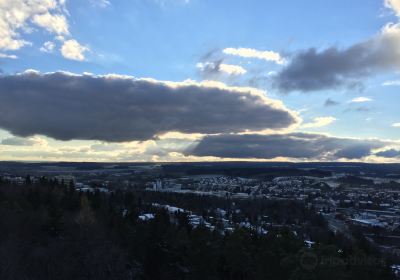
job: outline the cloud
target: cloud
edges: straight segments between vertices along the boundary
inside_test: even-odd
[[[317,117],[313,119],[313,122],[303,124],[302,127],[305,128],[316,128],[326,126],[332,123],[337,120],[336,118],[328,116],[329,117]]]
[[[43,45],[40,49],[40,51],[48,53],[50,53],[54,51],[55,45],[53,42],[49,41],[48,41],[43,44]]]
[[[110,5],[111,5],[110,1],[106,0],[90,0],[91,5],[95,6],[96,7],[105,8],[109,6]]]
[[[64,57],[68,59],[80,61],[86,60],[85,59],[84,53],[90,49],[86,47],[79,44],[80,43],[73,39],[65,40],[61,48],[61,52]]]
[[[151,0],[153,1],[157,4],[161,6],[161,7],[165,7],[166,5],[179,4],[188,4],[192,1],[190,0]]]
[[[330,107],[339,105],[340,103],[330,98],[329,98],[325,101],[324,106],[326,107]]]
[[[270,130],[283,130],[298,124],[299,120],[296,113],[287,110],[281,102],[266,97],[264,92],[251,88],[229,87],[221,83],[211,82],[196,83],[192,81],[180,82],[166,82],[149,79],[137,79],[132,77],[115,75],[95,76],[90,74],[80,75],[62,72],[41,74],[33,69],[20,74],[0,76],[0,127],[18,136],[43,135],[60,140],[80,139],[85,140],[97,140],[115,142],[151,139],[166,132],[175,131],[185,133],[199,133],[204,134]]]
[[[246,58],[254,58],[274,62],[278,64],[284,64],[285,60],[283,59],[279,53],[271,51],[262,51],[249,48],[227,48],[223,49],[223,51],[224,55],[225,54],[243,57]]]
[[[220,74],[235,75],[233,76],[239,75],[243,75],[247,73],[246,69],[240,66],[236,65],[226,64],[222,63],[222,59],[218,61],[214,62],[200,62],[196,64],[196,67],[201,71],[204,76],[208,77]]]
[[[392,9],[398,17],[399,15],[400,17],[400,0],[385,0],[385,6],[388,8]]]
[[[33,1],[29,0],[2,0],[0,6],[0,50],[17,50],[26,45],[31,43],[21,38],[21,33],[30,29],[30,22],[37,26],[42,27],[51,32],[68,34],[68,25],[64,16],[58,13],[62,10],[62,5],[58,2],[54,0],[37,0]]]
[[[382,86],[400,86],[400,80],[394,80],[392,81],[385,81],[383,84],[382,82]]]
[[[400,126],[400,122],[398,123],[393,123],[392,126],[393,127],[399,128]]]
[[[185,157],[180,151],[184,150],[191,144],[191,140],[177,139],[170,138],[161,140],[161,139],[138,142],[137,141],[124,143],[111,143],[92,141],[73,141],[60,143],[56,142],[47,143],[43,137],[39,139],[44,142],[39,145],[29,146],[15,146],[1,145],[0,139],[0,154],[2,160],[24,160],[35,161],[39,160],[54,161],[85,161],[128,162],[171,161],[180,161],[196,160],[192,157]]]
[[[43,28],[52,33],[54,33],[60,35],[65,34],[63,35],[68,35],[69,33],[69,29],[66,17],[64,15],[58,14],[51,14],[47,12],[43,14],[35,15],[32,20],[35,24]]]
[[[11,137],[3,139],[0,143],[1,145],[20,146],[32,146],[37,145],[43,143],[38,139],[34,138],[30,138],[12,137]]]
[[[368,112],[372,110],[370,107],[364,106],[359,106],[359,107],[352,109],[351,108],[346,111],[353,111],[351,110],[358,112]]]
[[[356,139],[331,137],[319,134],[293,133],[289,134],[274,134],[270,135],[252,134],[246,134],[242,135],[228,134],[205,136],[194,148],[188,149],[185,153],[189,155],[200,156],[209,156],[223,158],[248,159],[272,159],[281,157],[288,158],[304,159],[327,160],[350,159],[360,159],[372,155],[373,149],[383,148],[387,144],[378,140],[364,140]]]
[[[15,55],[11,55],[3,53],[0,53],[0,58],[15,59],[19,58]]]
[[[373,99],[366,97],[356,97],[349,101],[349,103],[362,103],[369,102],[373,101]]]
[[[367,104],[373,101],[374,100],[368,97],[359,96],[361,97],[356,97],[348,101],[347,100],[348,106],[344,111],[345,112],[357,112],[361,113],[370,112],[374,108],[370,106]]]
[[[393,158],[400,157],[400,150],[392,149],[388,149],[390,150],[385,150],[377,153],[374,155],[387,158]]]
[[[172,152],[172,154],[177,153],[181,153],[187,149],[192,143],[193,145],[193,141],[186,139],[178,139],[171,138],[167,139],[160,139],[156,141],[148,141],[148,143],[146,143],[145,148],[142,153],[142,156],[149,158],[151,158],[155,156],[164,158],[169,156]]]
[[[62,38],[63,44],[60,50],[62,54],[65,58],[81,61],[85,59],[84,52],[89,49],[81,45],[76,40],[72,39],[69,30],[69,26],[67,17],[68,13],[65,6],[65,0],[2,0],[0,4],[0,50],[13,51],[17,50],[27,45],[32,45],[32,43],[22,38],[24,33],[30,33],[37,27],[44,29],[57,38]],[[54,43],[48,41],[39,49],[43,52],[51,52],[54,48]],[[104,0],[97,3],[104,3],[109,2]],[[70,38],[69,40],[65,40],[65,37]]]
[[[387,24],[379,34],[372,38],[363,42],[357,43],[346,48],[331,47],[323,50],[318,50],[314,48],[300,51],[291,57],[290,61],[272,80],[274,87],[284,93],[295,91],[307,92],[341,88],[345,87],[349,88],[362,87],[362,79],[369,76],[377,73],[400,70],[400,24]]]
[[[247,73],[246,69],[245,69],[242,67],[237,65],[225,64],[221,64],[219,68],[220,68],[220,71],[226,73],[230,75],[242,75]]]

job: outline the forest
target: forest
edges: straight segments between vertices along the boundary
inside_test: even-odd
[[[250,229],[236,227],[232,233],[209,229],[203,226],[194,227],[189,224],[187,213],[175,213],[173,217],[163,209],[153,207],[151,202],[172,202],[181,207],[192,205],[196,211],[224,206],[224,200],[179,196],[170,197],[138,191],[117,191],[109,193],[89,193],[77,192],[72,183],[62,183],[42,177],[38,182],[33,183],[28,176],[24,185],[13,185],[6,181],[0,181],[0,279],[69,279],[214,279],[228,280],[261,279],[364,279],[395,279],[389,264],[361,235],[353,239],[331,233],[324,222],[309,210],[300,205],[290,205],[285,202],[243,202],[241,206],[249,216],[260,211],[271,212],[277,222],[292,222],[290,216],[300,223],[308,222],[311,236],[316,244],[309,246],[288,227],[269,230],[267,234],[260,234]],[[154,219],[141,221],[138,216],[149,211],[155,213]]]

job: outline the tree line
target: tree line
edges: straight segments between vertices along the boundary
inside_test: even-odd
[[[312,221],[309,225],[321,232],[321,237],[310,249],[300,236],[296,236],[288,226],[271,230],[266,234],[260,234],[249,229],[237,228],[232,232],[221,233],[202,226],[191,227],[186,213],[177,213],[171,220],[171,214],[163,209],[151,207],[151,202],[155,200],[175,201],[179,205],[186,205],[184,196],[156,198],[142,192],[83,193],[76,191],[72,183],[62,183],[42,177],[36,184],[27,179],[24,185],[14,185],[5,181],[0,181],[0,279],[97,279],[220,279],[224,280],[265,279],[394,279],[388,264],[381,259],[378,252],[362,239],[349,240],[342,236],[331,234],[322,221]],[[251,215],[253,211],[269,211],[273,208],[280,210],[288,205],[271,204],[272,208],[263,206],[261,202],[253,203],[243,202],[243,209]],[[227,201],[191,197],[187,200],[200,209],[209,209],[208,203],[222,206]],[[138,215],[149,211],[155,214],[155,219],[140,222]],[[301,221],[308,219],[307,210],[297,206],[291,206],[298,212]],[[295,216],[292,209],[287,212]]]

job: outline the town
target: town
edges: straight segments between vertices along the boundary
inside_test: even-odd
[[[91,165],[75,164],[19,164],[18,168],[13,164],[3,164],[0,170],[1,180],[17,185],[25,184],[27,180],[34,182],[46,177],[66,186],[72,186],[79,192],[98,192],[107,194],[118,191],[127,192],[146,193],[147,201],[150,206],[148,212],[139,213],[138,220],[147,221],[154,218],[154,211],[158,208],[166,209],[173,219],[175,213],[186,213],[190,224],[194,227],[201,225],[212,231],[216,230],[223,234],[241,227],[252,229],[263,235],[273,228],[288,227],[295,235],[301,237],[308,246],[312,246],[315,242],[313,238],[315,234],[307,228],[307,218],[295,215],[285,217],[282,213],[268,212],[269,208],[255,213],[248,209],[248,204],[263,202],[271,203],[278,201],[303,205],[308,211],[322,218],[331,232],[353,238],[354,232],[359,232],[371,243],[389,258],[398,261],[400,254],[400,167],[391,167],[383,170],[366,170],[362,167],[346,168],[352,172],[345,172],[341,166],[327,167],[320,165],[304,168],[299,167],[249,166],[245,168],[240,165],[240,176],[228,175],[228,171],[232,172],[232,167],[222,168],[218,165],[208,169],[201,165],[189,165],[181,166],[156,164],[130,165],[95,164]],[[196,197],[217,203],[198,207],[185,202],[187,197]],[[393,168],[398,168],[399,172],[394,174]],[[122,210],[122,215],[127,215],[127,210]]]

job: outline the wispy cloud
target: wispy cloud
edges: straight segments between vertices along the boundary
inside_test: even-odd
[[[386,81],[382,83],[382,86],[400,86],[400,80],[394,80],[390,81]]]
[[[371,102],[374,100],[368,97],[366,97],[360,96],[362,97],[357,97],[352,99],[347,102],[350,103],[360,103]]]
[[[228,55],[238,56],[246,58],[252,58],[275,62],[275,63],[280,64],[284,64],[285,60],[283,59],[279,53],[272,51],[262,51],[254,49],[248,48],[225,48],[222,52]]]
[[[218,62],[200,62],[196,64],[196,66],[203,74],[207,76],[215,74],[222,73],[230,75],[243,75],[247,73],[246,69],[238,65],[226,64],[221,61],[216,61]]]
[[[54,51],[55,45],[53,42],[49,41],[48,41],[43,44],[43,45],[40,49],[40,51],[48,53],[50,53]]]
[[[90,2],[93,6],[103,8],[109,7],[107,6],[111,5],[110,1],[106,0],[90,0]]]
[[[2,53],[0,53],[0,58],[15,59],[19,58],[15,55],[13,55]]]
[[[326,107],[330,107],[339,105],[340,103],[330,98],[329,98],[325,101],[324,106]]]
[[[327,117],[318,117],[314,118],[312,122],[303,124],[302,127],[305,128],[317,128],[326,126],[336,121],[337,119],[333,117],[329,116]]]
[[[192,1],[190,0],[150,0],[153,1],[158,4],[162,7],[165,7],[166,5],[177,4],[188,4]]]

